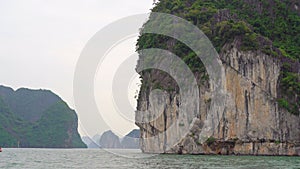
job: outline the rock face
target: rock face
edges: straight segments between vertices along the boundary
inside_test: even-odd
[[[208,119],[207,114],[209,107],[209,88],[203,89],[200,95],[201,99],[199,117],[193,119],[195,122],[187,136],[169,149],[164,149],[164,143],[173,137],[167,137],[157,138],[149,141],[147,137],[155,137],[157,133],[152,131],[163,132],[167,124],[158,120],[154,122],[142,124],[138,124],[141,129],[141,147],[144,152],[198,154],[223,154],[280,155],[300,155],[300,117],[292,114],[281,108],[279,108],[276,100],[278,91],[278,79],[280,75],[280,62],[276,59],[259,52],[245,52],[239,51],[234,45],[228,45],[224,53],[220,54],[225,70],[226,81],[225,85],[227,98],[224,111],[217,115],[222,117],[213,134],[210,139],[203,143],[199,143],[199,135],[205,119]],[[179,95],[165,92],[167,99],[163,100],[158,96],[143,100],[142,98],[148,98],[147,93],[141,93],[139,104],[139,111],[149,106],[159,107],[161,108],[154,109],[150,107],[149,111],[154,114],[164,114],[166,119],[172,119],[172,114],[180,109],[177,103]],[[151,101],[149,104],[147,100]]]
[[[199,135],[205,119],[207,119],[207,114],[209,107],[209,102],[210,98],[208,92],[202,92],[208,90],[202,90],[200,107],[199,118],[194,118],[195,123],[191,128],[190,132],[185,138],[169,149],[164,149],[164,143],[171,139],[167,137],[153,139],[156,142],[148,142],[147,137],[155,137],[156,133],[152,131],[163,132],[167,124],[158,120],[154,122],[143,124],[138,124],[141,129],[141,147],[144,152],[173,153],[212,154],[225,154],[280,155],[300,155],[300,117],[292,114],[281,108],[279,108],[276,100],[278,91],[278,80],[280,73],[280,64],[277,60],[262,53],[248,52],[239,51],[235,46],[229,45],[233,48],[226,49],[226,53],[220,54],[225,70],[226,81],[225,85],[227,98],[224,111],[219,114],[222,118],[212,136],[213,142],[199,143]],[[172,114],[179,109],[178,99],[179,95],[165,92],[167,100],[163,100],[159,97],[151,98],[149,103],[141,98],[148,98],[147,93],[141,93],[141,97],[139,101],[139,110],[145,109],[149,105],[160,108],[154,109],[149,107],[149,111],[154,114],[164,114],[166,119],[172,119]]]
[[[157,84],[153,83],[159,79],[162,85],[166,85],[169,78],[165,75],[155,70],[153,70],[141,73],[143,82],[138,100],[138,104],[136,116],[137,121],[136,124],[140,127],[141,133],[140,143],[142,151],[148,153],[168,153],[191,154],[222,154],[227,155],[231,154],[250,155],[300,155],[300,115],[291,113],[285,108],[279,105],[278,99],[282,92],[280,85],[282,71],[284,62],[278,57],[274,57],[259,50],[241,50],[241,39],[237,36],[229,43],[223,45],[219,54],[220,60],[224,69],[223,87],[226,98],[221,108],[222,112],[215,110],[217,116],[211,118],[209,114],[211,108],[213,90],[208,80],[199,85],[199,109],[188,110],[195,113],[192,120],[185,120],[190,117],[182,117],[178,114],[182,101],[177,90],[166,90],[161,94],[155,94],[152,90],[156,89]],[[205,123],[210,123],[213,131],[210,135],[206,135],[205,141],[201,141],[203,136],[201,132]],[[174,124],[178,132],[168,133],[167,130],[176,121],[182,121],[184,122]],[[189,130],[183,138],[180,134],[180,129],[188,126]],[[194,101],[195,91],[190,91],[186,94],[191,95],[190,102]],[[160,114],[153,121],[149,120],[149,114],[153,116]],[[220,116],[218,123],[214,123],[212,119]],[[199,80],[200,73],[196,73],[195,77]],[[225,15],[219,14],[216,18],[221,18]],[[299,92],[294,98],[298,98]]]
[[[4,147],[42,148],[85,148],[86,146],[82,141],[77,130],[78,124],[77,116],[74,110],[70,109],[64,101],[52,92],[47,90],[32,90],[23,88],[16,91],[8,87],[0,86],[0,145]]]

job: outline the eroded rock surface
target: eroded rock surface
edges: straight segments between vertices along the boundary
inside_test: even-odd
[[[207,137],[205,142],[201,142],[200,135],[203,125],[208,118],[207,114],[209,111],[211,102],[210,89],[209,85],[204,85],[200,86],[200,107],[198,113],[190,124],[181,123],[175,124],[178,129],[187,125],[191,128],[184,138],[177,141],[178,137],[176,133],[165,132],[175,119],[179,117],[178,112],[180,104],[179,93],[166,91],[160,95],[148,95],[151,89],[150,85],[146,91],[141,91],[138,104],[138,110],[148,110],[148,113],[154,115],[161,115],[156,120],[148,123],[137,123],[141,130],[141,147],[144,152],[155,153],[205,154],[231,154],[264,155],[300,155],[300,117],[292,114],[279,107],[276,100],[278,93],[278,79],[279,81],[281,63],[276,59],[260,52],[246,52],[238,50],[235,43],[225,46],[223,51],[220,55],[225,71],[225,83],[226,103],[224,108],[224,112],[218,112],[221,119],[215,127],[212,135]],[[143,79],[150,81],[157,77],[153,74]],[[140,118],[144,114],[136,114]],[[191,102],[196,98],[191,97]],[[167,143],[176,143],[171,145]]]

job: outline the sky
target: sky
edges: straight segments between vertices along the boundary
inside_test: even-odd
[[[71,108],[76,109],[73,97],[73,80],[76,64],[82,50],[90,38],[98,31],[105,26],[114,21],[130,15],[144,13],[149,13],[153,4],[153,0],[62,0],[0,0],[0,84],[16,89],[23,87],[34,89],[48,89],[59,95]],[[118,55],[122,53],[129,55],[133,53],[135,49],[135,39],[128,39],[113,50],[109,55]],[[113,124],[117,134],[122,135],[128,133],[131,129],[136,128],[133,121],[121,122],[116,118]],[[92,122],[89,126],[83,126],[80,123],[79,131],[82,136],[87,135],[92,136],[96,134],[100,134],[109,128],[95,126]],[[96,86],[107,80],[106,77],[114,76],[110,72],[114,72],[113,68],[105,67],[101,70],[102,74],[97,75],[95,81]],[[138,77],[135,77],[129,86],[128,98],[133,107],[135,107],[134,94],[138,88]],[[108,92],[97,89],[96,99],[101,102],[99,95],[110,97]],[[107,104],[105,111],[110,114],[114,111],[112,104]],[[78,112],[79,118],[85,115]]]

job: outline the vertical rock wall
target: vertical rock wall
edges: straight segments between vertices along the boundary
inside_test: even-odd
[[[300,117],[292,114],[283,109],[278,107],[277,101],[280,72],[281,63],[275,58],[259,52],[247,52],[239,51],[237,47],[238,42],[236,40],[233,44],[225,45],[220,55],[225,71],[225,84],[226,101],[224,111],[217,114],[221,117],[218,124],[211,124],[213,129],[213,133],[203,140],[201,133],[203,125],[209,120],[208,113],[211,107],[212,98],[209,84],[199,85],[200,95],[199,110],[191,110],[195,115],[193,119],[182,123],[177,119],[182,118],[178,112],[181,103],[179,94],[174,91],[168,91],[158,94],[149,94],[152,89],[151,80],[159,78],[159,74],[149,72],[143,75],[143,83],[149,82],[147,87],[143,86],[138,100],[138,104],[136,118],[140,119],[144,119],[144,123],[140,121],[136,123],[141,128],[141,148],[143,152],[154,153],[207,154],[236,154],[259,155],[300,155]],[[188,126],[189,130],[184,137],[179,137],[180,128]],[[174,124],[179,132],[165,132],[175,121],[179,123]],[[154,121],[148,122],[148,117],[157,115]],[[191,97],[189,102],[193,102],[195,98]],[[147,110],[147,114],[140,113]],[[192,96],[194,93],[188,93]]]

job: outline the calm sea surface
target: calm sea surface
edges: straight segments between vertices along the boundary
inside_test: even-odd
[[[221,168],[219,169],[228,168],[262,169],[271,168],[273,169],[278,168],[293,168],[300,169],[300,157],[273,157],[251,156],[214,156],[192,155],[146,155],[137,150],[113,150],[113,153],[104,150],[96,149],[3,149],[3,153],[0,153],[0,169],[11,169],[18,168],[25,169],[44,169],[51,168],[55,169],[72,168],[88,169],[93,168],[122,169],[159,168],[163,169],[190,168]]]

